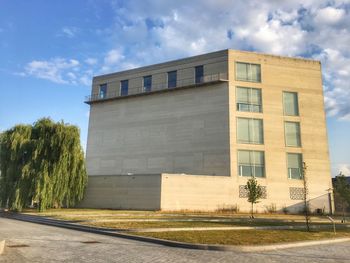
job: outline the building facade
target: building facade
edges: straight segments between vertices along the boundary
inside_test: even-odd
[[[224,50],[207,54],[101,76],[94,77],[91,95],[85,100],[90,106],[90,115],[86,158],[89,182],[86,194],[81,206],[127,209],[178,210],[213,210],[231,207],[245,212],[250,208],[244,186],[249,177],[256,177],[264,192],[263,198],[257,206],[258,211],[282,210],[299,211],[303,206],[303,163],[307,166],[306,173],[311,210],[332,211],[331,181],[320,62],[316,61],[231,50]]]

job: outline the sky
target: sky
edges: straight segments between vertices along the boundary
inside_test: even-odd
[[[82,145],[86,146],[89,106],[84,103],[85,96],[90,93],[92,77],[98,75],[228,48],[315,59],[322,61],[324,90],[331,164],[333,177],[341,171],[350,176],[350,0],[325,1],[321,0],[233,0],[128,0],[76,0],[72,1],[22,0],[0,0],[0,132],[20,123],[30,124],[43,117],[49,117],[56,121],[63,121],[80,127]]]

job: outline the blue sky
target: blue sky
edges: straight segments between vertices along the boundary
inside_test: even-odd
[[[350,1],[294,0],[276,1],[213,0],[173,1],[158,0],[128,1],[87,0],[63,1],[31,0],[0,0],[0,131],[7,129],[18,123],[34,123],[38,118],[47,117],[77,125],[81,128],[82,142],[85,148],[87,132],[89,106],[83,103],[85,96],[89,94],[92,76],[212,51],[229,48],[255,51],[281,55],[305,57],[321,60],[322,64],[330,151],[333,176],[341,170],[350,176],[350,32]]]

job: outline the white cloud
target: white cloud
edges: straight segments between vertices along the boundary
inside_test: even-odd
[[[67,37],[71,38],[75,37],[78,32],[78,28],[74,27],[63,27],[62,30],[61,34],[62,34]]]
[[[86,86],[91,86],[92,82],[92,74],[86,74],[82,76],[79,79],[80,83]]]
[[[98,60],[95,58],[86,58],[84,62],[89,65],[94,65],[98,63]]]
[[[340,172],[346,176],[350,176],[350,165],[348,164],[339,164],[338,167],[337,176]]]
[[[51,81],[55,83],[63,84],[80,85],[91,86],[92,71],[90,70],[82,69],[82,65],[78,60],[74,59],[55,58],[48,60],[34,60],[28,63],[25,67],[24,71],[17,75],[24,76],[30,76]]]
[[[329,6],[318,10],[315,17],[315,22],[318,23],[324,24],[333,25],[341,21],[342,17],[343,19],[345,15],[345,10],[332,7]]]
[[[56,58],[49,61],[39,60],[35,60],[31,62],[26,65],[24,74],[34,76],[42,79],[46,79],[58,83],[68,83],[68,81],[63,78],[63,74],[65,70],[70,70],[75,68],[79,66],[79,62],[73,59],[69,60],[64,59],[60,58]]]
[[[125,58],[121,50],[117,49],[113,49],[108,52],[104,59],[105,64],[111,66],[109,65],[114,65],[118,63]]]

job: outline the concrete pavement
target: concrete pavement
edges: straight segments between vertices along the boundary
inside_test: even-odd
[[[48,226],[41,225],[9,219],[0,218],[0,239],[6,239],[6,246],[4,254],[0,258],[0,262],[124,262],[207,262],[299,262],[350,262],[350,242],[324,245],[309,247],[303,247],[265,252],[238,252],[206,251],[187,249],[167,247],[160,245],[147,243],[88,233]]]

